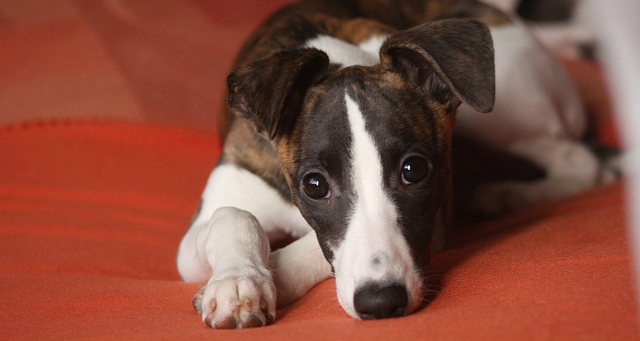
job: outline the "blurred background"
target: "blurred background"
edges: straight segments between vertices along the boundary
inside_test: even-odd
[[[214,163],[216,118],[224,102],[225,78],[244,39],[266,17],[289,0],[0,0],[0,128],[6,133],[0,147],[0,211],[3,245],[0,311],[10,311],[0,332],[10,330],[21,336],[33,327],[39,339],[59,335],[69,338],[66,328],[90,321],[85,330],[104,331],[105,325],[118,335],[124,322],[157,334],[141,334],[145,339],[167,337],[157,325],[171,326],[181,320],[174,332],[184,338],[184,330],[197,330],[190,323],[202,327],[188,303],[197,288],[178,281],[174,263],[176,247],[197,202],[202,185]],[[477,316],[477,325],[495,333],[497,324],[521,337],[523,330],[550,338],[575,331],[565,326],[575,322],[583,336],[595,329],[607,335],[638,335],[629,320],[637,317],[633,304],[625,240],[635,251],[634,278],[638,284],[640,245],[640,38],[640,0],[486,0],[526,20],[560,60],[579,88],[589,119],[588,134],[604,144],[624,149],[626,195],[620,194],[621,183],[560,204],[558,212],[548,206],[516,219],[509,218],[470,237],[493,247],[478,248],[475,241],[441,257],[434,262],[443,272],[455,263],[457,273],[450,271],[441,309],[424,310],[424,320],[410,320],[432,332],[439,330],[449,339],[451,330],[465,332],[458,323],[462,316]],[[526,264],[522,287],[495,278],[504,271],[495,264],[506,259],[509,266]],[[308,301],[313,314],[318,303],[336,299],[327,283]],[[354,326],[336,305],[319,306],[350,328]],[[144,125],[119,124],[55,125],[59,122],[109,122],[144,123]],[[555,293],[563,310],[542,310]],[[624,236],[621,202],[626,205],[630,231]],[[316,321],[300,309],[304,332]],[[166,320],[139,319],[140,306],[153,317],[164,316]],[[102,302],[83,297],[102,287]],[[326,327],[322,316],[318,331],[341,332],[342,328]],[[501,231],[517,226],[521,240]],[[474,306],[464,300],[465,294],[485,303]],[[141,295],[161,303],[154,307],[139,299]],[[116,279],[109,283],[102,275],[113,272]],[[549,292],[540,289],[539,278],[545,279]],[[469,283],[470,273],[486,281]],[[509,309],[494,309],[494,298]],[[546,263],[532,257],[542,254],[547,253]],[[156,282],[140,279],[162,279],[162,291]],[[45,301],[35,294],[50,291]],[[538,274],[556,275],[559,279],[551,280]],[[446,315],[457,311],[476,315]],[[557,218],[570,209],[567,220]],[[503,245],[514,253],[505,257]],[[474,254],[475,263],[463,259]],[[55,129],[30,129],[36,125]],[[46,148],[50,156],[38,155]],[[545,330],[537,320],[547,321]],[[91,138],[104,132],[101,140]],[[495,269],[488,273],[485,263]],[[76,280],[83,271],[89,274]]]
[[[0,124],[52,119],[112,119],[177,124],[204,130],[214,130],[215,115],[222,103],[223,83],[234,56],[246,36],[270,13],[288,1],[278,0],[217,1],[195,0],[166,1],[92,0],[0,0],[0,120]]]

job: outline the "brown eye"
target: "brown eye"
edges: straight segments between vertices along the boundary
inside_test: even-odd
[[[414,184],[421,181],[429,174],[430,168],[429,162],[425,159],[421,157],[414,156],[406,159],[402,166],[401,174],[403,183],[406,185]]]
[[[314,200],[327,199],[330,195],[329,185],[327,181],[323,175],[319,173],[310,173],[305,175],[302,181],[302,186],[305,193],[308,197]]]

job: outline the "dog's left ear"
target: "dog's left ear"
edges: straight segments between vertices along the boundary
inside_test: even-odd
[[[446,105],[457,107],[460,102],[451,96],[452,94],[479,112],[490,112],[493,108],[495,97],[495,78],[493,45],[488,26],[472,19],[446,19],[419,25],[392,35],[384,42],[380,50],[381,63],[385,68],[399,73],[409,82],[422,89],[429,95]]]
[[[269,139],[274,139],[278,134],[286,132],[293,124],[301,109],[307,90],[325,74],[329,64],[328,56],[320,50],[309,48],[281,51],[261,60],[238,67],[227,77],[229,106],[237,116],[252,123],[256,130]]]

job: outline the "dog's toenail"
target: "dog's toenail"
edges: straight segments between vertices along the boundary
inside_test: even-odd
[[[266,316],[266,320],[267,318],[266,323],[267,325],[273,323],[275,321],[275,317],[270,313],[267,313]]]
[[[266,310],[267,306],[267,304],[265,300],[263,299],[261,299],[260,302],[260,307],[262,310]]]
[[[214,324],[215,328],[220,329],[232,329],[237,328],[237,322],[234,316],[230,316],[224,320],[217,322]]]
[[[241,327],[243,328],[248,327],[246,328],[258,327],[264,325],[263,321],[256,315],[251,315],[247,322]]]
[[[213,328],[212,322],[213,316],[213,314],[211,313],[207,315],[204,322],[208,327]]]

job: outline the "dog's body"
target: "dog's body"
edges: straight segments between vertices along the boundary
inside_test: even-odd
[[[186,281],[208,281],[193,301],[204,322],[215,328],[253,327],[275,320],[276,296],[278,305],[288,304],[334,273],[339,301],[347,313],[356,318],[377,318],[399,316],[415,311],[423,301],[423,285],[430,249],[440,249],[451,218],[451,162],[453,126],[456,109],[461,101],[465,103],[457,117],[457,134],[476,144],[528,161],[544,169],[545,178],[534,182],[510,181],[480,185],[473,209],[493,215],[569,194],[599,184],[601,164],[579,141],[586,124],[578,96],[562,69],[521,24],[494,9],[473,1],[437,0],[373,1],[369,0],[298,2],[276,13],[253,34],[238,56],[234,72],[229,78],[229,99],[223,153],[206,186],[200,208],[180,246],[177,268]],[[271,253],[269,244],[287,235],[297,240]],[[434,21],[443,18],[474,18],[489,24],[491,31],[477,21],[462,19]],[[496,102],[494,107],[494,49]],[[492,111],[487,116],[472,111]]]

